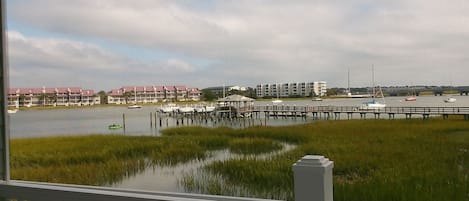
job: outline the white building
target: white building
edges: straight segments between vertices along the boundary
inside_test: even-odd
[[[326,81],[316,81],[315,83],[314,81],[313,87],[313,91],[316,96],[326,96],[327,92],[327,90]]]
[[[93,90],[89,89],[83,89],[79,87],[65,87],[49,88],[43,87],[41,88],[13,88],[9,89],[8,96],[8,102],[9,106],[18,108],[19,107],[47,106],[74,106],[91,105],[100,104],[100,98]]]
[[[188,88],[185,86],[125,86],[118,89],[111,90],[108,94],[108,104],[126,104],[133,103],[131,104],[144,103],[155,103],[161,101],[199,101],[201,93],[197,88]]]
[[[287,83],[265,84],[260,84],[256,86],[256,93],[257,97],[283,97],[300,96],[304,97],[317,96],[325,96],[327,92],[326,83],[325,81],[318,81],[314,82],[301,82]]]

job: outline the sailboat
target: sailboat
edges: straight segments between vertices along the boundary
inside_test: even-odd
[[[373,99],[369,101],[365,102],[361,105],[359,109],[362,110],[380,110],[386,107],[385,101],[384,100],[384,96],[382,92],[381,87],[377,88],[379,89],[377,93],[376,90],[374,79],[374,68],[372,65],[372,83]],[[377,96],[381,96],[383,103],[378,102],[376,99]]]
[[[416,101],[417,99],[415,95],[414,89],[412,87],[412,92],[411,96],[409,96],[405,98],[405,101]]]
[[[134,97],[135,103],[132,105],[128,106],[128,109],[139,109],[142,107],[139,105],[137,105],[137,94],[136,87],[134,87]]]
[[[350,69],[348,69],[348,82],[347,93],[346,97],[351,98],[368,98],[373,96],[369,94],[352,94],[350,86]]]
[[[279,92],[277,84],[276,85],[277,99],[273,100],[272,101],[273,104],[278,104],[283,102],[283,101],[279,99]]]

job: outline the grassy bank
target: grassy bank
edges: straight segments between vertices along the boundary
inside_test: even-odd
[[[368,200],[372,201],[399,200],[452,200],[467,200],[469,193],[469,122],[458,119],[444,120],[432,119],[427,121],[417,120],[371,120],[325,121],[302,125],[279,127],[257,127],[245,129],[184,127],[164,130],[164,137],[103,136],[99,135],[76,137],[60,137],[33,139],[14,139],[11,144],[12,178],[43,181],[98,185],[106,185],[137,173],[148,165],[171,165],[195,159],[202,159],[208,155],[207,150],[229,149],[237,153],[264,153],[278,149],[279,143],[297,144],[295,149],[272,157],[267,160],[244,157],[209,164],[193,174],[185,175],[181,182],[188,191],[216,194],[258,197],[293,200],[293,179],[291,165],[305,154],[317,154],[324,155],[335,162],[334,173],[334,200],[339,201]]]

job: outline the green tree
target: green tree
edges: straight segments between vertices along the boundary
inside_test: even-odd
[[[128,104],[129,99],[132,94],[131,92],[124,92],[123,95],[125,102],[125,104]]]
[[[212,91],[205,89],[203,90],[202,91],[202,100],[207,101],[212,101],[216,99],[216,96]]]
[[[100,104],[107,104],[107,99],[108,97],[106,92],[101,90],[101,91],[98,92],[98,94],[100,98]]]

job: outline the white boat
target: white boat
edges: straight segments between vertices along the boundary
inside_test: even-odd
[[[449,97],[443,100],[445,101],[443,102],[448,103],[455,103],[456,102],[456,98],[451,97]]]
[[[414,96],[409,96],[411,97],[407,97],[406,96],[405,101],[415,101],[418,99]]]
[[[7,110],[8,114],[13,114],[17,112],[19,110],[17,109],[11,110],[9,109]]]
[[[139,109],[142,107],[139,105],[132,105],[128,106],[128,109]]]
[[[361,110],[380,110],[386,107],[384,96],[380,87],[379,88],[378,92],[376,92],[374,78],[374,67],[372,67],[372,84],[373,88],[372,89],[373,95],[373,99],[367,102],[365,102],[358,108]],[[376,97],[381,97],[382,99],[382,103],[378,102],[375,98]]]
[[[183,106],[185,107],[180,107],[178,110],[179,113],[190,113],[194,112],[194,108],[189,106]]]
[[[412,94],[404,99],[406,100],[404,101],[416,101],[417,99],[417,98],[415,94],[414,88],[412,86],[411,90],[412,88]]]
[[[170,104],[167,104],[161,107],[160,108],[159,110],[164,113],[168,113],[177,112],[179,108],[176,104],[172,103],[168,103]]]
[[[137,105],[137,91],[135,86],[134,88],[134,94],[135,104],[133,105],[128,106],[128,109],[139,109],[142,107],[139,105]]]
[[[323,99],[318,97],[314,98],[313,97],[312,101],[323,101]]]
[[[214,106],[205,106],[205,112],[211,112],[215,111],[216,107]]]
[[[278,104],[283,102],[283,101],[279,99],[274,99],[276,100],[272,100],[273,105],[274,104]]]
[[[361,110],[380,110],[386,107],[386,104],[380,103],[374,99],[373,100],[366,102],[365,102],[358,108]]]

